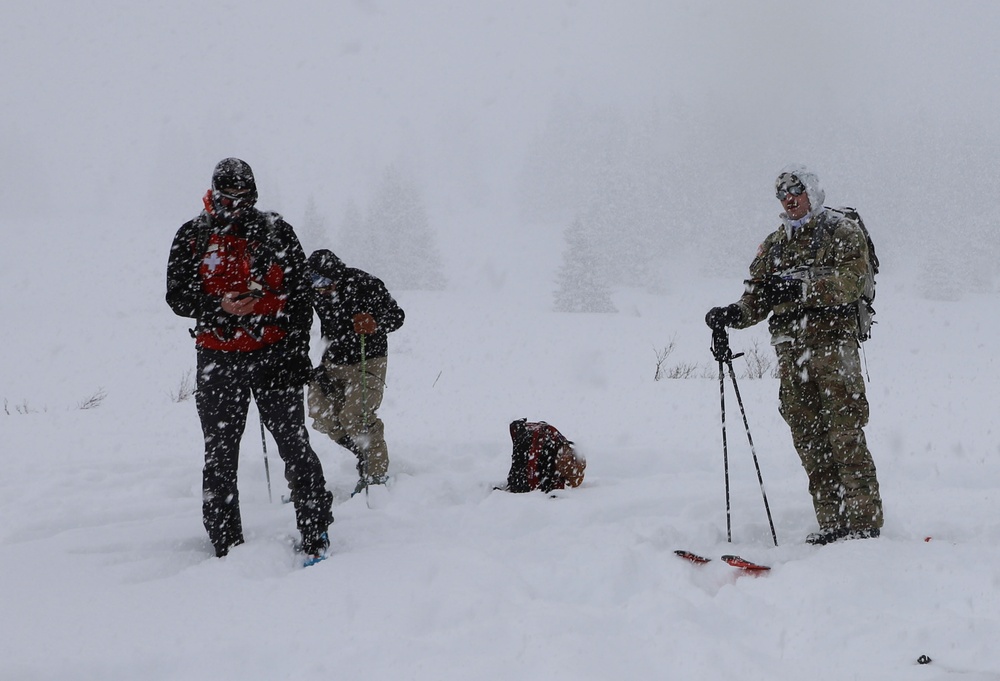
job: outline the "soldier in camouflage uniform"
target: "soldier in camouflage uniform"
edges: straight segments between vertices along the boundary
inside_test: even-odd
[[[765,239],[751,265],[744,293],[736,304],[710,309],[705,321],[713,330],[750,327],[770,316],[769,327],[777,355],[780,382],[779,411],[790,427],[793,441],[807,475],[820,532],[810,534],[805,541],[822,545],[839,539],[878,537],[884,518],[874,462],[868,449],[863,429],[870,415],[859,357],[857,303],[867,279],[868,243],[857,223],[823,206],[825,195],[814,172],[795,164],[782,170],[776,182],[777,197],[783,206],[782,225]]]

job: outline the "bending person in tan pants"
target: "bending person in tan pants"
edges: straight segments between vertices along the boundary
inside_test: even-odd
[[[359,480],[354,493],[359,492],[370,484],[384,484],[388,473],[388,451],[384,436],[384,424],[377,414],[383,398],[387,365],[387,334],[401,327],[405,314],[389,293],[381,280],[359,269],[346,267],[329,249],[313,252],[308,261],[313,285],[313,306],[320,318],[323,338],[328,343],[320,366],[316,368],[308,393],[309,414],[315,428],[358,456]]]

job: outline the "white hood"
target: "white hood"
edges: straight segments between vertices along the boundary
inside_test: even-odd
[[[817,175],[805,166],[801,164],[789,164],[780,171],[775,184],[776,188],[786,179],[785,175],[791,175],[793,180],[797,180],[805,186],[810,205],[810,212],[801,219],[796,221],[791,221],[783,211],[780,216],[790,235],[793,228],[806,223],[822,211],[825,200],[825,193],[820,184]]]

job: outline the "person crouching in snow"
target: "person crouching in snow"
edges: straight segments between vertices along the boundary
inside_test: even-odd
[[[321,249],[311,254],[308,260],[313,292],[312,303],[321,323],[322,337],[327,343],[320,366],[316,367],[308,392],[308,407],[313,427],[356,455],[358,462],[359,480],[353,494],[359,493],[371,484],[385,484],[389,461],[383,423],[376,413],[382,402],[387,368],[387,334],[402,327],[405,315],[380,279],[357,268],[348,268],[331,250]]]

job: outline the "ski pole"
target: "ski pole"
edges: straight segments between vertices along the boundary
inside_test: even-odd
[[[731,520],[731,503],[727,437],[724,380],[725,375],[723,363],[731,357],[731,352],[728,342],[728,337],[724,329],[713,331],[711,351],[718,362],[721,414],[721,425],[724,463],[725,485],[727,536],[727,542],[732,543]]]
[[[365,347],[366,335],[360,333],[361,368],[362,376],[362,412],[365,434],[365,440],[364,455],[362,461],[366,502],[370,509],[369,490],[370,475],[369,466],[369,459],[368,422],[367,397],[367,380],[366,351]]]
[[[272,494],[271,483],[269,471],[269,466],[266,443],[265,430],[262,418],[261,417],[260,427],[264,462],[268,493],[269,499],[269,503],[273,503]]]
[[[775,529],[765,489],[759,464],[751,434],[746,414],[736,380],[735,372],[730,358],[727,362],[730,377],[734,387],[734,391],[737,398],[745,427],[759,484],[760,487],[774,545],[778,546]]]
[[[721,410],[721,419],[722,437],[724,461],[725,483],[726,507],[727,542],[732,543],[731,520],[730,481],[729,476],[728,453],[726,427],[725,399],[724,380],[725,375],[722,361],[720,359],[719,364],[719,378]]]

